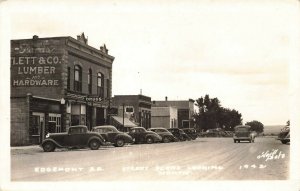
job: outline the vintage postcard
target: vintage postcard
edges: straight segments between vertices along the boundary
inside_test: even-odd
[[[299,25],[300,7],[298,0],[257,0],[243,1],[239,0],[169,1],[105,1],[99,0],[77,1],[26,1],[0,1],[1,59],[1,134],[1,175],[0,190],[8,191],[27,190],[103,190],[241,190],[300,191],[299,151],[300,65],[300,29]]]

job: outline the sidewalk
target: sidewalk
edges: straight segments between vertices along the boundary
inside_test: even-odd
[[[31,145],[27,146],[12,146],[10,147],[11,151],[11,154],[28,154],[32,153],[41,152],[43,151],[42,148],[39,147],[39,145]]]

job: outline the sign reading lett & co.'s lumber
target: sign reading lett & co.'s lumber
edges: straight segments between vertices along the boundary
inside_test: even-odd
[[[48,46],[43,44],[43,49],[39,48],[31,48],[30,44],[26,44],[27,50],[28,51],[24,51],[24,48],[18,48],[20,47],[24,47],[24,44],[22,44],[18,47],[13,49],[11,57],[11,72],[12,74],[11,79],[12,87],[23,87],[34,86],[38,87],[42,86],[45,87],[61,86],[61,69],[62,55],[55,52],[55,47],[47,48],[52,51],[46,51],[44,50]]]

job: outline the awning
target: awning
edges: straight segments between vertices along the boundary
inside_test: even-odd
[[[138,126],[139,125],[137,125],[128,119],[129,118],[124,118],[124,126],[130,128]],[[113,119],[118,123],[121,125],[123,125],[123,117],[117,116],[112,116],[112,120]]]

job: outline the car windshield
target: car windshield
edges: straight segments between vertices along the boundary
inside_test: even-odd
[[[236,131],[241,132],[248,132],[250,130],[248,128],[244,127],[240,127],[236,129]]]

